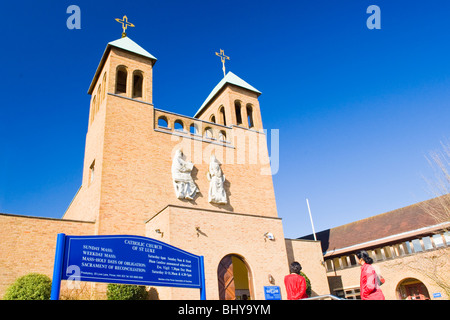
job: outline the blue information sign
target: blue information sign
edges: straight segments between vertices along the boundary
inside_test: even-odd
[[[280,287],[278,286],[264,286],[265,299],[268,300],[281,300],[281,294]]]
[[[204,277],[203,258],[157,240],[140,236],[120,235],[74,236],[67,236],[59,233],[55,261],[54,282],[56,275],[61,280],[67,280],[147,285],[195,288],[201,289],[201,297],[204,298]],[[59,287],[54,294],[53,298],[59,297]],[[57,270],[60,265],[60,274]]]

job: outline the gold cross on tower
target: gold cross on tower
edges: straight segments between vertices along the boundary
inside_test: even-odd
[[[122,24],[123,31],[122,34],[122,38],[127,36],[125,30],[126,32],[127,27],[135,27],[133,23],[128,22],[128,19],[126,15],[124,15],[122,19],[118,18],[114,19],[118,22]]]
[[[224,54],[224,50],[220,49],[220,53],[216,52],[214,53],[221,58],[221,61],[223,66],[222,70],[223,68],[224,78],[226,74],[225,67],[225,60],[230,60],[230,58]]]

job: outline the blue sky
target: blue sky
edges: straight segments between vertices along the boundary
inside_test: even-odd
[[[265,129],[280,129],[280,168],[273,177],[278,213],[282,219],[286,237],[297,237],[312,233],[305,199],[309,198],[316,232],[412,204],[433,197],[423,178],[433,174],[425,156],[450,137],[450,46],[449,1],[358,0],[308,1],[91,1],[43,1],[2,2],[2,37],[0,55],[2,63],[0,118],[0,212],[60,218],[80,186],[89,108],[88,88],[107,43],[121,37],[121,26],[113,20],[126,14],[136,27],[129,30],[128,36],[158,58],[154,72],[154,103],[156,107],[192,116],[223,75],[219,58],[213,53],[222,48],[230,58],[226,68],[264,93],[259,97]],[[66,8],[73,3],[81,8],[81,30],[68,30]],[[381,8],[381,30],[368,30],[366,8],[373,3]]]

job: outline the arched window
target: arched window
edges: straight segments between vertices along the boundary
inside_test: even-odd
[[[215,115],[213,115],[215,114],[211,115],[210,120],[210,122],[216,123]]]
[[[239,101],[235,101],[235,109],[237,125],[238,125],[242,124],[241,107],[241,105]]]
[[[226,126],[226,122],[225,113],[224,107],[222,106],[219,111],[220,117],[220,123]]]
[[[204,136],[207,138],[213,139],[213,133],[212,129],[208,127],[208,128],[205,129]]]
[[[141,71],[134,71],[133,76],[133,86],[132,97],[135,98],[142,98],[143,90],[143,75]]]
[[[190,126],[190,133],[194,135],[198,135],[199,134],[198,127],[196,124],[192,123]]]
[[[103,77],[102,84],[102,88],[103,88],[101,100],[103,101],[105,99],[106,91],[106,72],[105,72]]]
[[[184,127],[182,121],[180,120],[176,120],[174,123],[174,129],[178,131],[184,131]]]
[[[102,101],[102,85],[100,84],[98,88],[98,92],[97,97],[98,95],[98,105],[100,105]],[[97,112],[99,108],[97,106]]]
[[[250,128],[254,127],[253,116],[252,112],[253,110],[251,105],[249,103],[246,107],[247,112],[248,124],[249,128]]]
[[[158,127],[161,127],[168,128],[168,121],[166,117],[162,116],[158,118]]]
[[[126,93],[127,81],[127,71],[125,67],[124,66],[120,66],[117,68],[116,81],[116,93],[118,94],[122,93]]]
[[[223,130],[222,129],[219,133],[218,138],[218,140],[222,142],[226,142],[226,132]]]
[[[91,107],[90,122],[91,124],[93,120],[95,115],[96,109],[96,100],[97,98],[95,94],[92,100]]]

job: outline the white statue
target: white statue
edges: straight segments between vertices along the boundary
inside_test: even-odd
[[[227,204],[227,198],[226,193],[224,187],[225,176],[220,168],[220,164],[214,155],[211,155],[208,174],[207,172],[207,177],[210,182],[208,201],[211,203],[222,204]]]
[[[176,195],[178,199],[184,199],[193,200],[197,192],[199,191],[191,176],[191,172],[194,166],[192,162],[187,161],[183,159],[183,154],[181,150],[177,150],[174,157],[172,164],[172,173],[173,183]]]

